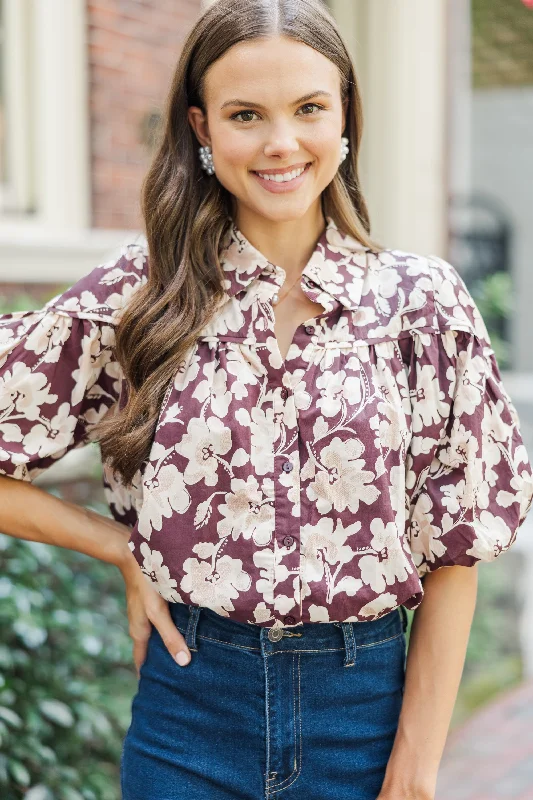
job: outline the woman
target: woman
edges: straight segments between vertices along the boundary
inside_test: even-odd
[[[532,500],[532,479],[513,406],[505,392],[483,322],[456,270],[444,260],[382,247],[374,243],[356,169],[363,115],[353,66],[333,19],[318,0],[231,0],[216,3],[199,19],[185,43],[169,93],[162,136],[142,191],[147,243],[132,243],[39,311],[4,315],[1,327],[0,453],[1,529],[13,535],[76,549],[117,565],[125,578],[134,659],[140,678],[121,760],[123,800],[286,797],[313,800],[424,800],[434,797],[437,773],[460,679],[475,604],[478,561],[490,561],[509,548]],[[101,445],[112,520],[52,497],[30,484],[36,475],[69,450],[97,438]],[[415,609],[406,664],[406,608]]]

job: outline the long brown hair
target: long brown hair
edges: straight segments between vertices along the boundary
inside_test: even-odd
[[[143,182],[141,200],[149,257],[149,281],[132,296],[116,328],[115,354],[124,372],[128,399],[95,426],[95,436],[100,442],[103,459],[123,483],[129,487],[144,461],[148,459],[160,409],[167,387],[199,334],[224,298],[222,286],[223,272],[219,259],[233,216],[233,197],[214,176],[202,171],[198,155],[198,142],[188,120],[188,106],[199,106],[205,113],[204,78],[210,65],[234,45],[242,41],[282,35],[312,47],[336,65],[340,73],[342,100],[348,99],[345,134],[349,139],[351,151],[322,195],[323,214],[331,216],[341,231],[377,251],[383,249],[369,238],[370,226],[368,211],[359,186],[358,157],[362,132],[362,106],[353,64],[333,17],[320,0],[218,0],[199,18],[186,39],[172,79],[164,109],[161,131],[152,162]]]

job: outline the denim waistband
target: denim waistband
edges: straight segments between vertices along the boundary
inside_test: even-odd
[[[206,607],[169,602],[170,614],[176,626],[184,636],[190,651],[198,650],[198,639],[211,640],[246,649],[259,651],[266,655],[282,651],[321,652],[345,650],[344,666],[353,666],[355,662],[356,648],[373,645],[393,638],[404,633],[407,627],[407,615],[403,605],[379,618],[371,621],[310,623],[288,628],[272,628],[241,622],[225,617]]]

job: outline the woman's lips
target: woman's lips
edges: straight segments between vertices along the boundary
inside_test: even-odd
[[[304,181],[312,163],[310,162],[299,176],[289,181],[280,182],[263,178],[253,171],[251,173],[260,184],[262,186],[269,191],[273,193],[283,193],[296,190]]]

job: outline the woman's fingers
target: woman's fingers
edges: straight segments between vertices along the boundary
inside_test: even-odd
[[[128,604],[129,628],[129,634],[133,642],[133,656],[138,678],[140,677],[140,669],[146,657],[147,646],[152,627],[150,621],[144,612],[141,605],[132,602]]]
[[[148,612],[149,618],[157,629],[167,649],[173,658],[180,666],[184,666],[190,662],[191,658],[191,654],[183,636],[177,628],[171,616],[167,603],[161,598],[162,603],[158,603],[157,609]]]
[[[140,677],[140,670],[144,662],[146,657],[147,645],[147,639],[133,639],[133,659],[135,664],[138,680]]]
[[[177,628],[171,616],[168,602],[160,595],[136,563],[134,568],[129,569],[124,575],[126,584],[127,600],[127,609],[129,621],[129,634],[133,641],[133,656],[139,678],[140,670],[146,657],[147,647],[152,631],[152,625],[156,628],[172,658],[182,667],[191,661],[191,654],[181,633]]]

